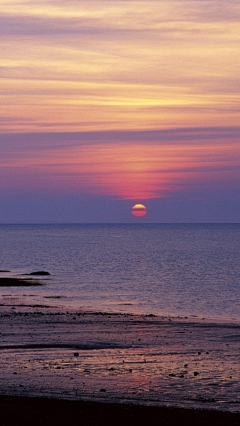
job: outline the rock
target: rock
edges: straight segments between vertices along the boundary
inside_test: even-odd
[[[0,273],[9,273],[11,271],[7,270],[0,270]]]
[[[29,280],[20,279],[16,278],[11,278],[9,277],[3,278],[1,276],[0,281],[0,287],[12,287],[31,286],[38,286],[42,285],[42,284],[29,279]]]
[[[32,272],[29,274],[27,275],[42,275],[40,276],[46,275],[50,275],[50,273],[46,271],[35,271],[37,272]]]
[[[74,352],[74,357],[78,357],[79,355],[79,353],[78,352]]]
[[[199,374],[199,372],[195,371],[194,374],[194,376],[198,376]]]

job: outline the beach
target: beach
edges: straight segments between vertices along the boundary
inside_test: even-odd
[[[1,329],[1,406],[6,414],[8,410],[13,416],[22,410],[22,416],[32,416],[31,412],[40,412],[40,417],[44,415],[45,410],[53,413],[55,406],[66,407],[66,411],[81,410],[88,417],[89,403],[97,404],[88,420],[84,419],[84,424],[102,424],[92,417],[99,411],[103,417],[120,409],[119,419],[133,411],[127,424],[131,424],[131,416],[138,416],[139,410],[159,416],[170,416],[169,424],[182,413],[185,418],[193,416],[201,418],[196,413],[216,415],[218,419],[214,424],[233,424],[234,419],[240,420],[240,385],[239,354],[240,324],[215,321],[210,322],[205,319],[162,317],[151,315],[114,314],[105,312],[65,311],[46,305],[31,305],[5,298],[0,307]],[[106,424],[111,423],[110,417],[106,417]],[[226,419],[227,414],[232,419],[230,423]]]

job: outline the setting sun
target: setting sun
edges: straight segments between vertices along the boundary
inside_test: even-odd
[[[132,208],[132,213],[133,215],[138,217],[145,216],[147,213],[147,209],[145,205],[141,204],[135,204]]]

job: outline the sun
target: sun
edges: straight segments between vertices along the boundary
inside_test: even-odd
[[[134,216],[141,217],[146,215],[147,213],[147,209],[145,205],[143,204],[136,204],[132,206],[132,213]]]

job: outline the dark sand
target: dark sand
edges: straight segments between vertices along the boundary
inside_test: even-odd
[[[21,423],[22,418],[25,424],[59,425],[63,424],[74,425],[135,425],[139,424],[184,425],[240,425],[240,378],[239,357],[240,325],[182,318],[162,318],[158,317],[84,312],[64,312],[57,308],[23,304],[24,296],[20,301],[8,295],[3,295],[0,305],[0,379],[1,426]]]
[[[15,425],[34,426],[67,426],[77,425],[90,426],[125,426],[148,425],[174,426],[178,425],[185,426],[238,426],[240,423],[240,414],[198,410],[173,409],[167,408],[117,404],[96,403],[92,402],[71,401],[51,399],[11,397],[1,396],[0,401],[1,418],[0,422],[1,426],[10,426]]]

